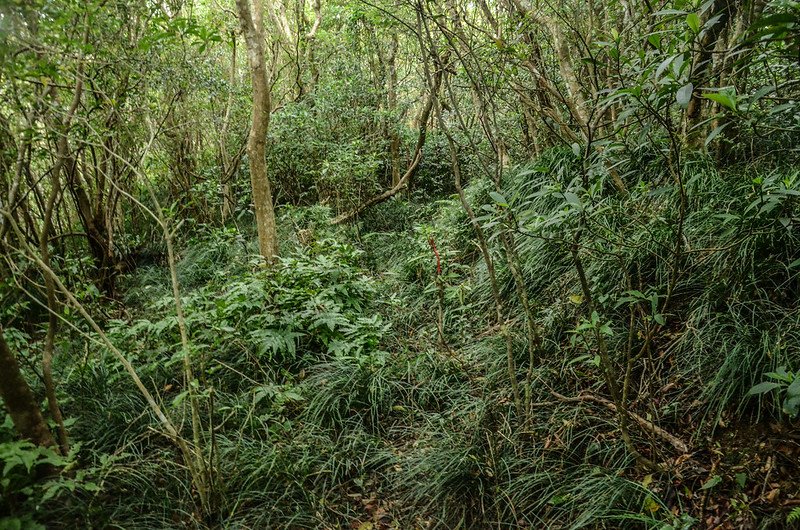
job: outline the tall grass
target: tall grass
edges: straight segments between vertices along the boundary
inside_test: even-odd
[[[389,206],[366,221],[384,231],[359,234],[361,251],[323,237],[343,235],[326,227],[327,210],[286,209],[281,230],[295,243],[272,271],[257,271],[249,263],[250,246],[232,231],[193,240],[181,252],[180,270],[192,340],[205,366],[204,381],[215,399],[202,401],[214,432],[218,512],[200,521],[186,469],[157,430],[141,399],[99,351],[63,383],[74,438],[87,440],[80,457],[92,465],[103,488],[50,511],[68,521],[122,528],[357,528],[365,522],[411,528],[690,528],[691,514],[672,515],[660,489],[649,486],[620,437],[617,415],[594,402],[563,403],[554,395],[607,394],[600,369],[592,361],[592,343],[574,340],[585,311],[570,249],[562,233],[530,234],[530,220],[562,216],[565,202],[549,190],[574,186],[575,162],[570,152],[550,151],[536,165],[510,174],[504,186],[518,224],[513,227],[520,267],[542,339],[539,365],[529,366],[523,312],[498,236],[489,229],[519,381],[530,375],[531,409],[524,423],[515,413],[501,329],[493,324],[490,281],[460,206],[449,199],[418,210],[412,202]],[[597,194],[593,207],[603,211],[589,223],[598,242],[584,254],[586,274],[612,332],[608,339],[615,366],[621,370],[630,312],[618,302],[631,288],[663,296],[676,281],[662,331],[654,340],[652,353],[632,364],[633,410],[670,430],[693,429],[776,412],[775,402],[747,398],[748,389],[776,366],[800,367],[797,260],[800,250],[793,213],[799,175],[790,171],[715,170],[699,160],[685,166],[687,205],[678,277],[673,277],[677,188],[664,183],[656,167],[650,180],[633,187],[628,197]],[[126,281],[131,318],[111,325],[110,332],[138,362],[142,374],[168,407],[182,387],[172,358],[177,340],[169,320],[165,271],[153,266],[139,270]],[[634,445],[654,459],[668,455],[661,442],[636,427],[630,429]],[[490,204],[488,183],[474,179],[467,193],[474,205]],[[433,239],[443,259],[443,273],[438,278],[429,239]],[[398,215],[420,220],[411,227],[393,220]]]

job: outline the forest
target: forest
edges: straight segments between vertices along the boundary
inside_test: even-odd
[[[0,530],[87,529],[569,529],[800,529],[800,1],[779,0],[0,0]]]

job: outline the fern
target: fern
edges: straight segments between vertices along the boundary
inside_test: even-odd
[[[800,507],[795,507],[788,515],[786,520],[787,524],[791,524],[796,522],[800,522]]]

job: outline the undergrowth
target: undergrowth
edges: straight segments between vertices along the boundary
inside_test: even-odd
[[[536,312],[540,363],[528,366],[523,308],[514,301],[514,281],[498,241],[502,225],[491,223],[498,210],[486,182],[475,180],[467,190],[470,202],[487,205],[484,222],[503,295],[510,302],[505,328],[511,335],[518,379],[530,374],[530,415],[524,422],[515,412],[500,327],[493,323],[490,279],[458,201],[444,198],[410,227],[392,231],[392,217],[415,209],[414,203],[392,201],[351,229],[331,229],[327,208],[285,208],[281,228],[292,243],[274,267],[262,268],[251,256],[253,246],[233,229],[215,230],[180,249],[178,268],[192,354],[203,374],[202,408],[213,430],[215,512],[201,519],[185,466],[127,377],[93,336],[73,330],[72,347],[86,353],[81,362],[60,365],[64,408],[78,446],[70,464],[81,471],[47,500],[28,488],[2,501],[3,513],[33,528],[38,520],[50,527],[195,528],[691,528],[699,516],[693,499],[711,489],[708,471],[698,471],[676,492],[670,475],[643,474],[620,437],[615,415],[598,402],[563,402],[557,398],[605,392],[593,341],[581,333],[584,302],[563,230],[573,222],[565,192],[573,189],[585,206],[603,214],[589,218],[598,243],[586,252],[583,262],[614,352],[623,349],[631,304],[662,325],[651,356],[633,364],[634,412],[687,439],[701,440],[728,424],[766,417],[785,422],[778,396],[749,397],[748,391],[779,366],[800,367],[796,198],[800,191],[797,171],[742,168],[717,171],[701,161],[686,164],[688,214],[684,221],[685,248],[677,278],[671,269],[677,187],[639,184],[625,197],[581,190],[570,176],[575,169],[570,152],[552,151],[536,165],[511,172],[503,186],[521,271]],[[126,277],[123,311],[107,322],[108,336],[131,360],[161,403],[179,418],[186,418],[186,390],[180,369],[180,339],[166,269],[150,265]],[[0,449],[19,452],[23,467],[4,457],[3,488],[27,482],[46,456],[4,437]],[[631,428],[633,443],[655,459],[676,462],[667,447],[645,430]],[[665,315],[655,312],[673,280],[672,301]]]

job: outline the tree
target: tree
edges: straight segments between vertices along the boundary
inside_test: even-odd
[[[238,14],[246,45],[249,65],[251,70],[252,90],[253,96],[252,119],[247,148],[259,246],[262,257],[270,263],[278,254],[278,244],[271,188],[266,165],[266,137],[271,109],[271,100],[264,49],[264,35],[263,12],[260,0],[256,0],[252,10],[248,0],[236,0]]]
[[[56,445],[43,417],[31,390],[27,382],[21,374],[20,368],[15,356],[11,351],[4,337],[2,328],[0,325],[0,369],[3,375],[0,379],[0,395],[13,422],[16,429],[21,436],[40,446],[50,447]]]

